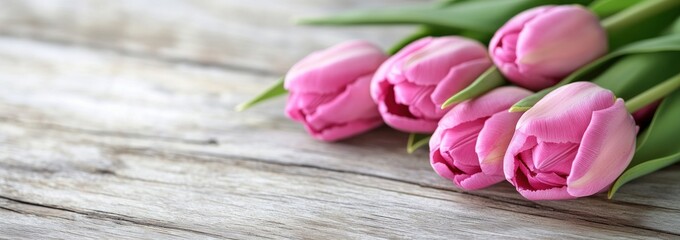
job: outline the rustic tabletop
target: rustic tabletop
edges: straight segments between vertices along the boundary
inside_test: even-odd
[[[255,1],[159,0],[86,1],[82,0],[0,0],[0,18],[0,238],[18,239],[133,238],[304,238],[403,238],[448,239],[488,236],[504,238],[680,238],[680,166],[674,166],[626,185],[612,201],[603,194],[578,200],[534,202],[525,200],[508,184],[500,184],[483,191],[463,192],[432,172],[425,149],[409,156],[404,149],[407,136],[385,127],[335,145],[315,141],[297,124],[283,117],[283,99],[264,104],[241,114],[233,111],[234,106],[252,96],[281,76],[295,61],[310,52],[352,38],[364,38],[386,47],[413,29],[408,27],[316,28],[295,26],[290,19],[363,7],[375,7],[420,2],[416,0],[371,1],[351,0],[259,0]]]

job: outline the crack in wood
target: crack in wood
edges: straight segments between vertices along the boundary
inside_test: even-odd
[[[576,219],[591,223],[597,224],[610,225],[614,225],[633,228],[636,229],[644,230],[661,233],[676,236],[680,236],[680,233],[676,233],[657,229],[648,228],[643,226],[639,226],[621,223],[615,222],[613,223],[609,221],[595,221],[591,219],[587,218],[578,218]],[[532,213],[523,211],[519,211],[511,209],[500,208],[495,206],[490,205],[489,208],[500,210],[505,210],[510,211],[515,213],[524,214],[540,217],[546,217],[546,216],[539,214]],[[569,213],[569,211],[557,211],[563,213]]]
[[[181,231],[217,238],[227,238],[226,236],[185,228],[173,226],[165,225],[159,223],[143,222],[145,221],[136,220],[132,217],[119,214],[96,210],[90,211],[80,211],[56,206],[48,205],[26,201],[10,197],[0,195],[0,198],[11,202],[37,207],[44,208],[72,213],[98,219],[105,220],[107,219],[131,224],[169,229]],[[26,212],[21,212],[0,206],[0,208],[15,212],[22,214]]]
[[[351,174],[391,181],[407,184],[429,189],[433,189],[461,194],[476,198],[480,198],[489,201],[498,202],[509,205],[511,207],[503,208],[495,207],[495,209],[541,217],[552,217],[552,215],[531,213],[524,211],[512,210],[517,207],[525,207],[537,210],[555,212],[564,215],[573,220],[581,220],[587,222],[607,225],[612,224],[611,219],[607,219],[596,215],[585,215],[564,209],[557,209],[530,202],[523,203],[518,201],[509,200],[498,197],[487,196],[454,189],[443,188],[405,180],[377,175],[363,173],[343,170],[325,168],[317,166],[304,164],[284,163],[265,159],[253,158],[232,155],[197,152],[184,153],[180,152],[159,151],[148,149],[144,149],[143,154],[155,155],[155,153],[175,155],[188,159],[200,157],[208,157],[233,161],[248,161],[269,164],[286,167],[295,167],[308,168],[321,171],[329,171],[344,174]],[[440,198],[383,188],[346,181],[341,179],[333,178],[335,180],[354,185],[386,191],[444,201],[451,201],[448,199]],[[676,233],[639,226],[622,223],[615,223],[621,226],[662,233],[673,235],[680,236],[680,233]],[[678,210],[646,205],[640,205],[637,207],[654,208],[660,208],[679,212]],[[225,162],[213,160],[203,158],[199,161],[218,163],[223,163]],[[154,151],[154,154],[149,153]]]
[[[12,212],[20,214],[24,214],[24,212],[9,208],[2,206],[0,206],[0,210],[1,209]]]
[[[416,185],[420,187],[433,189],[457,193],[487,200],[500,202],[506,204],[517,206],[532,208],[538,210],[547,210],[556,212],[571,216],[575,219],[593,223],[603,224],[607,225],[613,223],[608,219],[604,219],[601,217],[593,215],[582,215],[571,211],[547,207],[539,204],[522,204],[516,201],[509,201],[505,199],[478,194],[452,189],[443,188],[410,181],[383,176],[343,170],[329,169],[311,165],[299,164],[283,164],[279,162],[264,160],[260,160],[260,162],[265,162],[283,166],[312,168],[318,170],[330,171],[347,174],[353,174],[398,182],[407,184]],[[425,196],[407,192],[398,191],[391,189],[377,188],[373,186],[358,184],[353,182],[345,181],[341,179],[334,179],[350,184],[387,191],[414,196],[446,201],[451,201],[447,199]],[[680,234],[671,232],[627,224],[617,223],[618,225],[639,229],[664,233],[679,236]],[[512,207],[507,208],[496,208],[496,209],[535,216],[544,217],[551,217],[547,215],[535,214],[524,211],[514,211]],[[643,207],[648,208],[652,207],[675,211],[677,212],[677,209],[669,209],[660,207],[644,205],[638,205],[638,207]],[[597,219],[600,221],[595,221],[591,219]],[[230,156],[230,158],[234,158],[236,156]]]
[[[387,176],[347,170],[330,168],[308,164],[282,162],[269,159],[218,153],[209,153],[197,151],[159,151],[155,149],[145,148],[114,147],[108,146],[115,149],[123,149],[127,153],[140,154],[158,157],[158,153],[182,158],[194,161],[198,158],[203,162],[224,163],[224,159],[231,161],[246,161],[287,167],[304,168],[334,172],[344,174],[350,174],[414,185],[424,188],[433,189],[466,195],[491,201],[495,201],[513,206],[527,207],[531,209],[553,211],[565,215],[569,218],[600,224],[611,224],[673,235],[680,236],[676,233],[618,222],[613,223],[596,215],[589,215],[564,209],[556,209],[538,204],[528,202],[526,203],[509,199],[467,192],[449,188],[445,188]],[[33,122],[6,117],[0,117],[0,120],[26,126],[65,132],[99,136],[104,135],[125,138],[168,142],[198,145],[212,145],[209,140],[189,140],[178,138],[152,136],[133,133],[124,133],[77,128],[58,124],[39,122]],[[47,207],[77,213],[136,223],[140,221],[127,218],[128,216],[105,212],[98,212],[84,213],[72,210],[35,204],[37,206]],[[95,174],[111,175],[120,178],[162,184],[177,184],[175,183],[138,178],[116,174],[115,170],[107,169],[97,169],[88,172]],[[549,215],[515,211],[512,207],[503,208],[494,207],[495,209],[543,217],[551,217]],[[678,212],[678,210],[661,207],[644,205],[619,201],[617,203],[625,204],[637,207],[656,208]],[[448,199],[437,198],[387,189],[376,188],[382,190],[446,201]],[[372,188],[376,187],[344,181],[343,182]],[[154,224],[149,226],[167,227],[166,226]],[[175,228],[179,230],[188,230],[181,228]],[[14,199],[1,197],[10,200]],[[141,222],[140,224],[149,224]],[[43,171],[39,169],[35,171]]]

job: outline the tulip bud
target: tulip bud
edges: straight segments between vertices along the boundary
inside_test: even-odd
[[[481,189],[504,180],[503,169],[503,157],[514,132],[514,128],[522,113],[511,113],[507,111],[514,103],[523,98],[529,96],[532,92],[516,87],[502,87],[493,90],[480,97],[460,103],[452,108],[441,120],[438,127],[430,140],[430,158],[433,169],[441,176],[451,180],[460,187],[467,190]]]
[[[597,17],[590,11],[578,5],[565,5],[563,6],[542,6],[527,10],[512,18],[496,32],[489,45],[489,52],[495,64],[499,69],[509,80],[518,85],[536,91],[554,85],[564,77],[584,65],[603,55],[607,52],[607,36]]]
[[[371,94],[374,100],[378,105],[382,116],[385,122],[392,127],[401,131],[423,133],[432,133],[435,129],[439,120],[448,110],[441,110],[441,105],[451,96],[466,87],[487,69],[491,64],[483,45],[473,40],[452,36],[435,38],[430,37],[421,39],[408,45],[381,65],[374,77],[371,87]]]
[[[326,141],[334,141],[349,137],[372,129],[382,124],[382,120],[378,111],[377,106],[370,97],[370,82],[375,71],[387,57],[379,48],[365,41],[350,41],[335,46],[328,49],[310,54],[292,67],[286,76],[284,86],[290,93],[286,107],[286,113],[292,119],[304,124],[308,132],[315,138]]]
[[[631,115],[627,112],[622,99],[616,99],[612,92],[589,82],[576,82],[556,89],[547,95],[523,115],[517,124],[515,133],[506,153],[504,161],[504,171],[506,179],[511,182],[524,197],[531,200],[567,199],[592,195],[605,190],[624,170],[630,162],[634,153],[637,128]]]

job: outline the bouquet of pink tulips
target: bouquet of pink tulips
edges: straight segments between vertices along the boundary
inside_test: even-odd
[[[322,141],[337,141],[367,132],[383,124],[411,134],[406,148],[411,152],[429,142],[430,162],[435,173],[466,190],[481,189],[503,181],[509,181],[523,197],[532,200],[572,199],[609,191],[609,198],[625,183],[680,161],[680,110],[680,0],[448,0],[433,5],[357,11],[324,18],[303,20],[301,23],[317,25],[414,24],[419,26],[418,31],[398,42],[387,52],[368,42],[359,40],[346,42],[311,54],[293,66],[284,78],[256,98],[239,106],[240,111],[267,99],[288,93],[288,100],[285,112],[290,118],[303,124],[311,136]]]

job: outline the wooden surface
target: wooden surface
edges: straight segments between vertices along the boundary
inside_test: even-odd
[[[429,166],[426,150],[408,156],[403,148],[407,135],[385,128],[336,144],[321,143],[308,137],[301,126],[283,117],[283,98],[242,113],[233,112],[233,107],[274,81],[298,59],[311,51],[351,38],[365,38],[387,47],[412,28],[315,28],[294,26],[290,21],[296,16],[316,15],[360,7],[376,7],[418,2],[414,0],[371,1],[351,0],[294,1],[268,0],[247,1],[133,0],[105,1],[65,0],[2,0],[0,11],[0,238],[18,239],[57,238],[161,239],[284,238],[334,239],[341,238],[410,238],[433,239],[485,238],[680,238],[680,166],[674,166],[624,186],[613,201],[603,195],[571,201],[533,202],[525,200],[506,182],[483,191],[463,192],[435,174]]]

